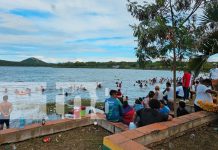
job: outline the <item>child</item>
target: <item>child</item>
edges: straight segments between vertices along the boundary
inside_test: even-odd
[[[184,101],[180,101],[179,104],[179,106],[177,110],[177,117],[182,116],[188,114],[190,113],[186,110],[185,106],[186,108],[186,103]]]
[[[135,111],[137,111],[143,109],[145,107],[141,104],[143,103],[138,99],[137,100],[136,98],[135,103],[133,107]]]
[[[183,99],[184,99],[184,93],[182,85],[182,83],[180,82],[177,83],[176,92],[176,98]]]
[[[160,108],[159,112],[165,115],[169,115],[170,111],[169,107],[167,105],[164,100],[160,100]]]

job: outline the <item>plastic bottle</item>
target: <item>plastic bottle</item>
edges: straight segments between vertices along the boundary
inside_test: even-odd
[[[98,124],[97,120],[95,120],[94,123],[95,126],[99,125]]]
[[[22,116],[19,121],[19,128],[24,128],[25,126],[25,120]]]
[[[130,122],[129,126],[129,130],[131,130],[136,128],[136,124],[135,126],[134,122]]]
[[[45,118],[43,116],[42,122],[42,126],[44,126],[46,122]]]
[[[105,103],[105,113],[108,114],[109,112],[109,104],[107,100]]]

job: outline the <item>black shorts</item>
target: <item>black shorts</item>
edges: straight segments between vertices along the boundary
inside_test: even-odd
[[[10,119],[0,119],[0,124],[2,127],[5,123],[6,124],[6,128],[9,128],[9,125]]]

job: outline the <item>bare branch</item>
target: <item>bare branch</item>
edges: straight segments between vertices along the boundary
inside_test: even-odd
[[[173,11],[172,4],[171,0],[170,1],[170,7],[171,15],[172,23],[172,27],[174,27],[174,15]]]
[[[189,19],[196,11],[201,5],[203,1],[204,0],[199,1],[201,2],[196,2],[195,6],[194,6],[192,11],[191,12],[187,17],[181,24],[181,27],[188,19],[189,21]]]

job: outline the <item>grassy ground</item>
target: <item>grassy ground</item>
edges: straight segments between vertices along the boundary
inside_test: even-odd
[[[54,112],[50,110],[55,110],[53,109],[57,106],[56,103],[47,103],[47,108],[46,106],[47,110],[47,114],[52,113]],[[64,106],[65,110],[66,113],[71,111],[73,108],[73,104],[74,104],[72,100],[71,102],[70,102]],[[84,100],[81,100],[81,106],[91,106],[91,101],[86,99],[82,99]],[[104,102],[96,102],[95,108],[102,110],[104,106]]]
[[[154,147],[151,147],[151,149],[158,150],[172,150],[170,149],[179,150],[217,150],[218,148],[218,123],[214,124],[212,124],[208,126],[203,126],[205,127],[198,128],[182,136],[177,138],[173,138],[165,143],[158,145]]]
[[[46,143],[43,142],[43,137],[36,138],[28,140],[22,142],[5,145],[0,146],[0,150],[13,150],[14,147],[16,147],[16,150],[67,150],[101,150],[102,148],[103,141],[103,137],[106,136],[110,135],[111,133],[98,126],[97,126],[91,125],[93,126],[89,126],[73,129],[68,131],[46,136],[45,137],[50,137],[52,142]]]

